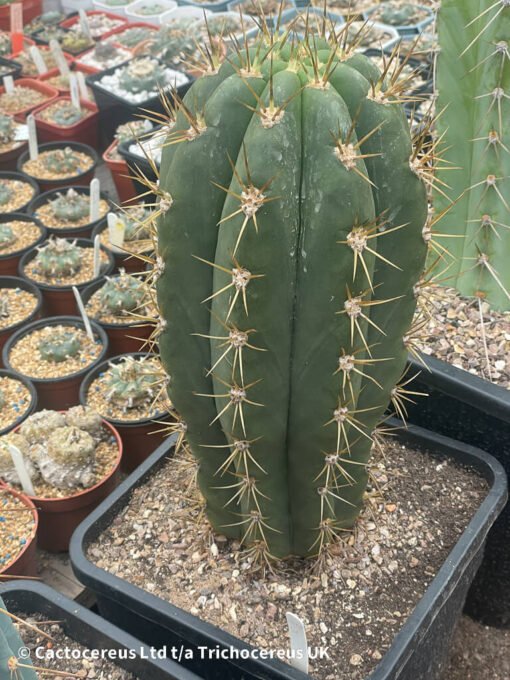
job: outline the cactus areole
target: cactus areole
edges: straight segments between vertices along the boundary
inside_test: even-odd
[[[372,436],[391,398],[401,401],[403,388],[395,387],[406,363],[406,334],[415,310],[414,288],[423,270],[426,247],[421,236],[427,211],[425,187],[412,162],[412,142],[395,81],[384,83],[373,63],[364,56],[347,54],[319,39],[298,44],[246,50],[195,82],[179,109],[162,158],[158,228],[157,295],[163,320],[159,339],[161,356],[170,379],[169,394],[186,427],[188,440],[198,463],[198,483],[214,530],[239,540],[261,559],[317,555],[354,523],[362,507]]]

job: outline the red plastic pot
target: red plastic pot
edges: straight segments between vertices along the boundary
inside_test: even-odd
[[[59,73],[58,68],[54,67],[56,68],[49,69],[47,74],[39,75],[35,75],[25,76],[32,78],[36,80],[43,80],[43,76],[48,76],[48,74],[55,75]],[[50,52],[50,47],[43,45],[36,45],[42,54],[43,60],[46,53]],[[7,58],[16,61],[20,53],[26,50],[26,48],[22,51],[12,52]],[[69,65],[70,67],[74,61],[74,57],[64,52],[63,53],[64,57]]]
[[[62,96],[52,102],[48,102],[35,109],[34,114],[38,134],[38,138],[41,143],[57,141],[73,141],[88,145],[96,149],[98,145],[98,125],[99,115],[97,107],[93,103],[83,100],[80,103],[81,107],[87,111],[87,115],[82,119],[73,125],[64,127],[45,121],[40,118],[40,113],[56,101],[71,101],[70,97],[66,96]]]
[[[0,224],[11,221],[25,221],[34,223],[40,229],[40,237],[32,244],[26,248],[14,253],[4,255],[0,255],[0,276],[17,276],[19,263],[22,256],[30,249],[34,248],[41,243],[47,238],[47,230],[41,225],[37,219],[24,213],[14,212],[0,215]]]
[[[108,338],[103,329],[91,320],[93,334],[101,340],[102,348],[96,360],[80,371],[62,378],[41,379],[30,376],[26,376],[36,388],[41,409],[64,410],[80,403],[79,398],[80,385],[86,373],[103,361],[108,353]],[[83,328],[83,323],[80,317],[73,316],[62,316],[37,320],[22,328],[10,337],[3,349],[2,354],[3,361],[8,370],[23,375],[11,366],[9,359],[9,354],[13,346],[23,337],[29,333],[49,325],[62,325]]]
[[[120,160],[111,158],[111,154],[117,149],[118,143],[115,139],[108,147],[103,154],[102,158],[110,171],[121,203],[126,202],[136,197],[137,193],[135,186],[130,176],[130,170],[124,158]]]
[[[34,504],[30,498],[6,485],[2,484],[0,488],[2,494],[7,493],[15,497],[25,505],[32,512],[34,519],[34,528],[31,536],[23,548],[14,559],[0,570],[1,576],[24,577],[37,577],[37,557],[36,553],[39,522],[39,518],[37,510]],[[2,582],[7,579],[1,579]]]
[[[85,172],[62,180],[41,180],[28,174],[29,173],[22,169],[25,162],[30,159],[28,151],[19,156],[17,166],[19,172],[23,172],[32,178],[39,186],[41,194],[58,189],[74,186],[84,186],[88,187],[94,175],[99,159],[95,151],[92,147],[75,142],[53,142],[39,145],[39,153],[60,148],[64,149],[68,147],[74,150],[88,155],[93,161],[91,168]]]
[[[27,267],[31,261],[38,253],[34,251],[29,251],[21,258],[18,271],[20,277],[37,285],[41,292],[43,297],[45,311],[50,316],[74,315],[78,312],[72,285],[56,287],[37,282],[32,280],[26,271]],[[108,263],[102,267],[100,275],[98,278],[102,278],[113,271],[115,264],[113,257],[108,250],[101,246],[101,250],[108,255]],[[78,246],[93,248],[93,244],[91,240],[78,238],[76,242]],[[75,286],[81,294],[83,290],[97,279],[92,280]]]
[[[123,453],[123,444],[120,436],[116,429],[108,421],[103,420],[104,425],[110,430],[118,445],[118,454],[112,469],[105,478],[95,485],[65,498],[51,498],[27,497],[36,504],[39,511],[38,547],[53,553],[67,551],[72,534],[76,528],[113,490],[117,486],[119,479],[118,473]]]
[[[127,24],[128,20],[123,16],[101,10],[96,10],[92,11],[87,11],[86,16],[102,15],[115,20],[119,20],[123,22],[123,26]],[[79,21],[79,17],[77,15],[72,17],[61,22],[60,25],[65,28],[70,28],[74,25]],[[98,40],[102,40],[107,37],[111,35],[116,29],[108,31],[93,39]]]
[[[139,465],[146,460],[151,453],[161,444],[166,437],[165,432],[156,432],[164,427],[153,420],[147,419],[129,422],[109,418],[105,418],[118,432],[122,439],[124,448],[121,467],[123,472],[130,473]],[[83,379],[79,392],[80,404],[87,405],[87,394],[90,385],[96,377],[107,369],[110,363],[115,363],[129,356],[142,357],[148,354],[138,352],[112,358],[97,365],[89,371]]]
[[[34,18],[42,13],[42,0],[22,0],[23,14],[23,24],[27,24]],[[10,4],[5,6],[0,7],[0,30],[10,31]]]
[[[10,337],[16,333],[20,328],[28,324],[41,318],[42,314],[42,306],[43,302],[41,293],[35,284],[26,280],[12,276],[0,276],[0,289],[13,288],[19,288],[33,294],[37,299],[37,303],[35,309],[29,316],[18,323],[1,330],[0,331],[0,353]],[[0,355],[0,367],[3,366],[3,361]]]
[[[143,22],[128,22],[126,25],[113,30],[109,35],[114,40],[116,45],[117,45],[133,52],[137,48],[130,48],[120,44],[116,39],[116,35],[123,33],[125,30],[138,27],[143,28],[147,28],[156,34],[159,30],[159,27],[154,24]]]
[[[32,78],[20,78],[15,81],[16,86],[23,86],[42,93],[48,97],[42,105],[41,103],[23,108],[11,113],[10,115],[15,115],[17,119],[23,122],[28,114],[36,109],[46,105],[58,98],[58,90],[55,88],[45,83]],[[5,93],[5,89],[2,85],[0,88],[0,94]]]

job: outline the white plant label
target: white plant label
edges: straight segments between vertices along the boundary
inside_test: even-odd
[[[31,477],[21,452],[17,447],[11,444],[8,444],[9,451],[14,466],[21,483],[24,492],[30,496],[35,496],[35,491],[32,482]]]
[[[84,73],[77,70],[76,75],[79,91],[81,99],[86,101],[90,101],[90,95],[86,84],[85,77]]]
[[[79,311],[82,318],[87,335],[92,342],[94,342],[94,337],[90,321],[87,314],[79,291],[75,285],[72,288]]]
[[[69,66],[65,58],[61,47],[57,40],[51,39],[49,43],[50,49],[59,70],[61,76],[65,77],[69,76],[70,71]]]
[[[90,201],[89,214],[90,222],[93,222],[99,219],[100,215],[100,184],[99,179],[95,178],[90,182]]]
[[[23,24],[22,3],[20,2],[11,5],[10,10],[10,33],[23,33]]]
[[[84,9],[79,9],[79,21],[81,30],[88,39],[92,41],[92,37],[89,23],[88,18]]]
[[[28,131],[28,138],[29,156],[31,161],[37,160],[39,155],[38,148],[38,144],[36,126],[34,115],[30,114],[26,119]]]
[[[100,253],[101,251],[100,247],[101,245],[100,240],[100,236],[96,235],[94,239],[94,249],[93,268],[93,272],[94,278],[97,278],[100,274],[101,263],[100,258]]]
[[[110,244],[117,248],[122,249],[124,242],[126,225],[123,219],[114,213],[110,212],[107,217],[109,240]]]
[[[69,77],[69,81],[71,101],[74,108],[81,111],[80,96],[78,84],[76,74],[70,73]]]
[[[286,617],[289,630],[290,641],[292,654],[289,661],[290,665],[304,673],[308,673],[309,663],[308,646],[305,627],[303,621],[296,615],[290,612],[286,612]]]
[[[36,45],[31,45],[29,50],[30,55],[35,65],[39,75],[43,75],[48,72],[48,68],[45,62],[40,50]]]
[[[5,90],[5,92],[9,94],[14,92],[14,81],[12,76],[8,75],[3,78],[3,83]]]
[[[21,124],[17,126],[15,133],[15,141],[26,141],[29,139],[28,130],[28,126],[25,124]]]

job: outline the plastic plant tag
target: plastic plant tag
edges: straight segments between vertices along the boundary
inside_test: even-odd
[[[50,49],[59,70],[60,74],[64,77],[68,76],[70,72],[69,66],[65,58],[61,47],[57,40],[51,39],[49,43]]]
[[[15,53],[20,52],[23,48],[24,43],[23,28],[23,24],[22,3],[15,3],[10,6],[10,24],[11,42],[12,52]]]
[[[3,78],[3,83],[5,90],[6,93],[13,93],[14,89],[14,81],[12,76],[8,75]]]
[[[29,139],[28,126],[25,124],[20,124],[16,127],[15,134],[15,138],[14,136],[15,141],[26,141]]]
[[[89,218],[91,223],[99,219],[100,215],[99,209],[100,199],[100,184],[99,179],[95,178],[90,182],[90,197]]]
[[[76,73],[76,77],[78,85],[80,95],[81,99],[86,101],[90,101],[90,95],[86,85],[85,76],[83,72],[77,71]]]
[[[73,107],[81,111],[80,97],[79,92],[78,84],[76,74],[70,72],[69,76],[69,80],[70,92],[71,100]]]
[[[308,673],[309,662],[308,647],[305,628],[303,621],[296,615],[290,612],[286,612],[286,617],[289,630],[291,649],[291,658],[289,662],[293,667],[305,673]]]
[[[39,75],[43,75],[47,73],[48,69],[45,62],[40,50],[36,45],[29,46],[29,52],[32,59],[35,65]]]
[[[84,9],[79,9],[79,21],[81,30],[84,35],[90,40],[92,40],[92,37],[89,23],[88,18]]]
[[[29,156],[31,161],[37,160],[39,155],[36,125],[34,116],[31,113],[27,118],[28,140]]]
[[[100,236],[96,235],[94,239],[94,247],[93,270],[93,275],[96,279],[100,274],[100,269],[101,265],[100,258],[100,251],[101,253],[100,247],[101,245],[100,240]]]
[[[22,453],[17,447],[11,444],[7,444],[12,461],[24,492],[30,496],[35,496],[35,490],[34,490],[30,474],[25,463]]]
[[[91,325],[82,300],[79,290],[74,285],[72,288],[73,292],[80,314],[82,318],[87,335],[92,342],[94,342],[94,337]]]
[[[110,212],[107,217],[109,240],[111,245],[117,248],[122,249],[124,241],[126,226],[124,220],[114,213]]]

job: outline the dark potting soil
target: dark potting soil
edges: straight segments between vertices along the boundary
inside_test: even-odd
[[[510,629],[499,629],[483,625],[464,615],[459,623],[454,639],[449,665],[442,680],[510,680]]]
[[[474,472],[456,466],[452,461],[417,452],[389,439],[374,454],[365,505],[355,530],[332,548],[320,571],[312,571],[310,563],[295,560],[273,573],[255,574],[238,543],[211,533],[192,483],[194,464],[182,454],[164,464],[156,474],[134,492],[129,503],[88,552],[89,558],[98,566],[198,616],[259,647],[279,650],[289,647],[285,613],[292,610],[305,621],[309,647],[328,648],[329,659],[311,662],[310,675],[321,680],[362,680],[375,668],[486,495],[487,483]]]

